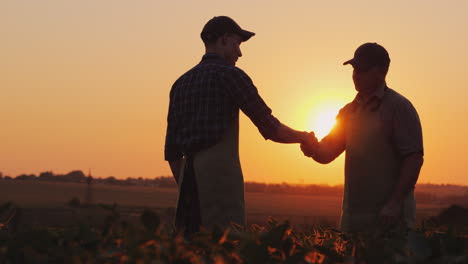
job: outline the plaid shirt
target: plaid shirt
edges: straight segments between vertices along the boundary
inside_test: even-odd
[[[172,87],[170,94],[170,101],[167,122],[167,129],[165,147],[165,160],[171,161],[181,158],[184,153],[193,152],[205,149],[218,143],[228,126],[239,117],[239,108],[243,111],[257,127],[264,138],[269,139],[280,125],[279,121],[271,114],[271,110],[262,99],[252,81],[246,73],[238,68],[227,64],[224,59],[215,54],[205,54],[200,63],[179,78]]]

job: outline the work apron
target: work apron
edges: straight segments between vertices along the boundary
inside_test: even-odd
[[[353,112],[349,113],[345,126],[346,145],[345,178],[343,205],[340,227],[344,232],[371,231],[379,229],[378,218],[380,211],[392,195],[401,170],[401,162],[386,131],[385,123],[381,119],[379,111],[370,107],[359,105]],[[415,203],[413,190],[411,191],[404,200],[402,208],[400,222],[409,227],[413,227],[415,222]]]
[[[232,222],[241,225],[245,225],[244,181],[239,158],[239,120],[237,117],[228,127],[218,144],[193,154],[189,154],[184,160],[183,170],[181,172],[180,178],[178,204],[176,212],[176,226],[189,232],[194,232],[198,231],[200,226],[210,229],[215,225],[224,228],[228,227]]]

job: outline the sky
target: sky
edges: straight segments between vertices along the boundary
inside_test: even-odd
[[[199,35],[204,24],[215,15],[227,15],[234,19],[244,28],[257,34],[241,46],[243,55],[236,64],[249,75],[275,116],[283,123],[298,130],[313,130],[323,137],[338,110],[355,96],[351,67],[342,65],[363,42],[377,42],[387,49],[392,60],[386,84],[410,100],[418,111],[423,129],[425,160],[418,182],[468,185],[468,161],[466,157],[468,128],[468,105],[465,101],[468,94],[468,1],[433,1],[372,1],[368,0],[346,1],[249,1],[245,0],[231,1],[90,0],[70,1],[48,0],[3,0],[0,4],[0,173],[12,176],[50,171],[59,174],[79,169],[98,177],[138,177],[151,178],[171,175],[168,164],[164,160],[164,144],[170,88],[177,78],[199,62],[205,50]],[[240,116],[240,156],[245,180],[276,183],[285,182],[293,184],[343,184],[344,154],[328,165],[321,165],[303,156],[297,144],[286,145],[264,140],[256,128],[245,115]]]

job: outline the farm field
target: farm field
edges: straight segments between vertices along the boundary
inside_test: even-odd
[[[0,204],[11,201],[23,209],[22,224],[59,225],[65,225],[76,217],[73,210],[67,204],[74,196],[83,202],[86,196],[86,185],[75,183],[43,182],[15,181],[0,181]],[[276,193],[246,192],[245,196],[246,202],[247,224],[264,224],[270,215],[281,221],[288,220],[294,225],[317,224],[337,225],[339,219],[341,202],[341,196],[331,196],[299,195],[287,193]],[[144,208],[150,208],[159,212],[168,221],[172,221],[177,197],[177,190],[172,188],[164,188],[140,186],[125,186],[98,184],[92,186],[92,199],[95,204],[118,204],[123,217],[132,218],[137,216]],[[419,220],[436,214],[441,210],[441,205],[425,204],[418,204],[418,211],[417,215]],[[104,218],[105,213],[95,208],[80,209],[80,211],[99,222]]]
[[[340,195],[303,195],[287,193],[246,192],[247,220],[248,226],[244,228],[233,227],[225,230],[203,230],[193,236],[183,238],[175,232],[171,225],[173,218],[177,192],[175,188],[164,188],[97,184],[93,186],[93,201],[91,205],[80,206],[87,195],[87,184],[69,183],[14,181],[0,181],[0,249],[0,263],[152,263],[156,260],[160,263],[365,263],[465,263],[468,258],[466,221],[457,218],[463,216],[456,206],[444,210],[459,213],[448,218],[458,223],[455,229],[429,221],[429,225],[409,232],[385,233],[359,237],[345,235],[334,229],[339,219],[341,199]],[[439,199],[431,203],[419,204],[417,213],[419,220],[438,214],[445,206]]]

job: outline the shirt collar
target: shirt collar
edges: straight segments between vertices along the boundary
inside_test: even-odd
[[[377,88],[374,92],[374,93],[370,95],[367,99],[362,98],[362,97],[363,96],[358,93],[355,98],[354,101],[357,103],[362,105],[363,104],[369,103],[371,101],[375,99],[382,100],[383,97],[385,93],[387,86],[385,82]]]
[[[210,62],[215,62],[219,63],[226,64],[226,63],[225,59],[218,55],[219,54],[213,53],[206,53],[202,58],[201,63]]]

